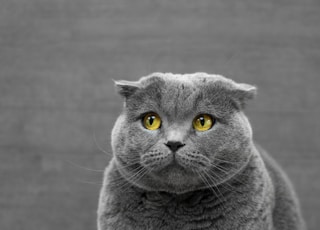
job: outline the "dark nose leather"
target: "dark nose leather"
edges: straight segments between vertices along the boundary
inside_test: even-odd
[[[182,142],[169,141],[166,143],[165,144],[170,150],[174,152],[176,151],[180,148],[184,146],[186,144],[180,143]]]

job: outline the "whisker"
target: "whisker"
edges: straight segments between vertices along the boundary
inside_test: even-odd
[[[83,180],[77,180],[79,179],[75,180],[81,183],[94,185],[101,186],[104,184],[100,182],[87,181]]]
[[[139,166],[135,169],[137,170],[139,170],[127,178],[121,178],[123,177],[116,179],[118,180],[114,180],[113,182],[120,181],[120,183],[113,183],[113,186],[118,187],[118,189],[122,188],[126,185],[130,185],[130,183],[128,181],[134,180],[132,179],[134,178],[142,172],[145,168],[141,167],[143,166]]]
[[[216,197],[218,197],[217,193],[215,192],[212,186],[208,181],[205,176],[201,173],[199,172],[201,171],[197,171],[198,174],[203,181],[209,188],[213,193],[215,196]]]
[[[139,164],[140,162],[140,160],[134,160],[136,161],[131,161],[130,164],[122,165],[118,165],[115,167],[119,170],[126,169]]]
[[[101,147],[98,142],[96,138],[96,135],[94,130],[93,135],[94,142],[97,148],[102,152],[109,156],[112,156],[112,153],[110,152],[108,152]]]
[[[116,154],[117,158],[122,160],[123,161],[127,162],[130,161],[140,160],[140,156],[129,156],[125,154]],[[126,159],[125,160],[123,159],[122,158],[122,157]]]
[[[226,201],[223,195],[219,189],[217,185],[216,187],[216,184],[212,175],[210,175],[207,171],[203,171],[203,172],[211,182],[212,182],[214,186],[217,190],[219,194],[220,194],[224,201]]]
[[[139,169],[140,171],[142,168],[142,166],[137,164],[139,163],[139,161],[135,161],[137,162],[134,162],[130,164],[122,166],[121,167],[117,165],[116,167],[118,171],[121,170],[131,167],[136,165],[137,166],[130,169],[133,171],[134,173],[134,171],[138,170],[137,172],[135,172],[135,174],[138,173]],[[119,181],[121,181],[122,182],[124,178],[121,176],[118,178],[114,179],[113,178],[111,182],[113,183]],[[130,178],[134,176],[134,175],[134,174],[129,177]]]
[[[215,160],[229,164],[235,164],[236,165],[245,163],[245,161],[231,161],[225,160],[218,158],[215,157],[214,160]]]
[[[137,175],[136,176],[135,178],[132,178],[131,183],[134,184],[135,184],[145,176],[149,171],[148,169],[144,168],[143,169],[139,171],[141,172]],[[125,193],[129,188],[128,186],[127,189],[124,190]]]
[[[213,193],[215,197],[217,197],[218,200],[220,205],[221,205],[224,210],[225,208],[225,204],[224,204],[226,201],[225,197],[223,195],[215,184],[213,178],[212,178],[207,174],[206,174],[209,178],[209,180],[213,183],[214,187],[209,183],[205,176],[206,175],[203,175],[199,172],[200,177],[203,178],[204,181],[206,181],[205,184],[206,182],[209,186],[209,187]],[[215,188],[217,188],[220,195],[218,195],[214,189]],[[206,172],[204,171],[203,171],[204,173]],[[224,199],[221,199],[222,198]]]
[[[233,174],[235,175],[241,173],[237,170],[231,169],[231,170],[224,167],[223,166],[212,163],[211,165],[215,168],[227,175]],[[232,179],[240,183],[241,184],[245,184],[244,182],[233,176],[229,179],[233,178]],[[240,174],[244,175],[243,173]]]
[[[124,183],[122,182],[126,179],[121,175],[117,178],[113,178],[109,181],[109,185],[110,184],[117,186],[117,184],[119,184]],[[132,169],[133,172],[137,170],[137,172],[135,172],[135,174],[140,171],[142,167],[140,166],[136,167]],[[133,176],[135,175],[131,175],[129,178]],[[121,183],[118,183],[119,182]]]
[[[88,171],[97,172],[101,173],[99,172],[104,172],[104,170],[98,170],[85,167],[75,163],[68,160],[64,160],[71,165],[72,165],[79,168],[87,170]]]
[[[217,187],[220,186],[227,190],[231,192],[235,191],[236,187],[231,185],[231,184],[228,183],[228,181],[226,181],[218,185],[217,186]],[[223,178],[216,174],[212,174],[212,172],[211,171],[207,171],[208,175],[209,176],[214,177],[212,178],[216,177],[220,180],[223,180]]]
[[[238,169],[239,170],[231,169],[231,170],[227,168],[222,166],[223,165],[215,164],[213,163],[212,165],[217,167],[223,170],[224,170],[225,173],[229,173],[230,171],[233,172],[241,173],[241,175],[247,175],[247,176],[249,175],[243,172],[241,172],[242,170],[242,168]]]

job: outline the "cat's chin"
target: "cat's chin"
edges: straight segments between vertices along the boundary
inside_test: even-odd
[[[191,174],[186,169],[181,166],[177,164],[171,164],[161,170],[157,173],[160,178],[161,176],[161,179],[165,180],[166,183],[174,185],[179,185],[185,183],[185,181],[188,177],[188,174]]]
[[[192,171],[185,168],[178,164],[174,163],[173,163],[160,170],[156,172],[153,172],[152,175],[153,180],[159,184],[161,188],[159,189],[166,192],[177,193],[183,193],[191,191],[195,189],[199,183],[199,179],[197,175],[193,172]]]

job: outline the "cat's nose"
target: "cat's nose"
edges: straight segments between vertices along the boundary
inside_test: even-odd
[[[168,148],[174,152],[175,152],[180,148],[184,146],[185,144],[182,143],[178,141],[169,141],[166,143],[165,144]]]

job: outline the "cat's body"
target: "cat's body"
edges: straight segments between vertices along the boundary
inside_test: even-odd
[[[105,172],[104,183],[100,196],[98,215],[98,230],[147,229],[208,229],[231,230],[235,229],[256,230],[303,230],[304,227],[296,197],[286,176],[273,160],[261,148],[257,148],[252,141],[251,126],[242,111],[245,101],[253,96],[255,88],[249,85],[236,83],[219,76],[200,73],[189,75],[177,75],[157,73],[142,79],[138,82],[118,82],[117,85],[120,93],[126,100],[124,111],[118,119],[113,130],[112,141],[114,156]],[[149,130],[150,127],[143,124],[143,118],[152,111],[161,117],[161,125],[154,130]],[[207,114],[212,118],[211,125],[208,129],[200,131],[193,121],[200,114]]]

